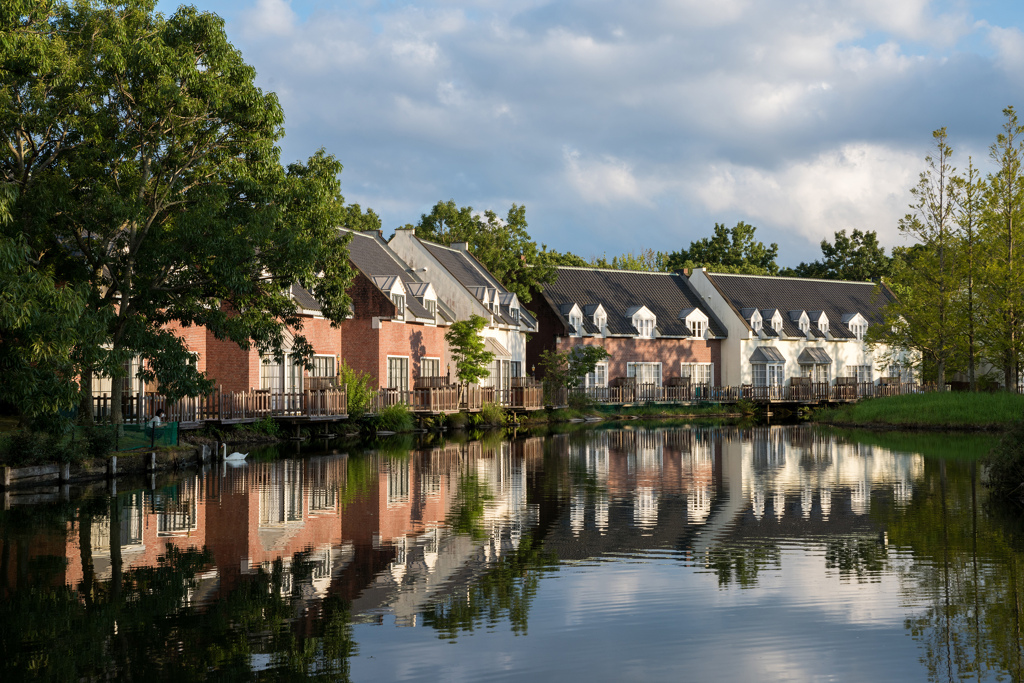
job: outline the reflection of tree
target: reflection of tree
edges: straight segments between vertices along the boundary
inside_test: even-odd
[[[837,569],[840,575],[846,579],[854,575],[859,583],[875,579],[888,569],[888,554],[886,545],[873,538],[841,537],[832,537],[827,540],[825,558],[827,569]]]
[[[261,668],[272,667],[258,674],[262,678],[303,678],[348,680],[348,659],[354,653],[348,605],[334,597],[316,603],[298,599],[309,594],[313,564],[305,553],[297,553],[286,572],[279,559],[270,570],[238,577],[237,586],[208,608],[191,604],[191,598],[213,557],[208,550],[182,549],[169,544],[156,566],[124,569],[112,546],[111,580],[100,582],[91,568],[91,530],[101,508],[109,512],[112,544],[120,534],[121,498],[112,498],[108,507],[88,503],[78,514],[78,537],[87,542],[82,551],[84,578],[78,587],[62,585],[65,559],[45,556],[35,559],[6,599],[0,601],[0,680],[150,680],[155,681],[252,680]],[[5,540],[12,535],[10,515],[0,518]],[[282,591],[290,584],[291,594]]]
[[[915,562],[904,574],[904,588],[916,601],[928,604],[923,613],[907,621],[907,628],[922,645],[931,679],[989,678],[1010,676],[1014,680],[1024,680],[1024,557],[1021,552],[1021,539],[997,516],[983,514],[983,488],[979,487],[976,464],[951,461],[928,462],[925,484],[916,491],[912,504],[905,509],[888,511],[890,542],[912,548]]]
[[[734,583],[743,588],[749,588],[757,585],[757,577],[761,570],[768,567],[779,568],[781,564],[779,547],[773,543],[760,542],[755,544],[731,545],[716,546],[709,550],[706,561],[706,567],[713,570],[718,577],[719,585],[724,587]]]
[[[493,499],[488,486],[474,473],[464,469],[459,476],[457,494],[446,522],[454,532],[469,535],[475,539],[481,539],[487,536],[482,524],[486,502]]]
[[[482,626],[493,627],[506,618],[515,634],[526,634],[530,607],[536,594],[541,572],[557,568],[557,557],[535,545],[531,535],[525,535],[515,551],[502,557],[483,576],[464,591],[454,591],[444,599],[427,608],[424,614],[424,623],[438,631],[441,638],[455,640],[460,632],[471,632]]]

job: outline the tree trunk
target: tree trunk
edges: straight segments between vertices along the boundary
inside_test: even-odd
[[[93,373],[91,368],[83,369],[80,381],[80,396],[79,419],[80,424],[91,425],[95,424],[95,416],[92,386]]]

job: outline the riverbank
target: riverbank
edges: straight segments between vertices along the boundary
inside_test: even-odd
[[[930,393],[866,399],[858,403],[831,408],[817,409],[813,415],[813,420],[821,424],[872,429],[986,431],[1005,431],[1024,416],[1024,395],[1009,393],[983,393],[948,392],[944,393]]]

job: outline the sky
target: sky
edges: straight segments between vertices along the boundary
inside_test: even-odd
[[[1004,122],[1004,107],[1024,107],[1024,3],[999,0],[634,0],[445,0],[414,2],[399,0],[194,0],[197,7],[223,16],[229,38],[258,73],[257,84],[279,97],[286,116],[283,161],[305,159],[321,147],[341,160],[344,199],[376,210],[387,234],[417,219],[441,199],[504,215],[513,203],[525,205],[530,234],[540,243],[587,258],[647,249],[674,251],[712,233],[714,224],[752,223],[761,241],[778,243],[780,266],[820,258],[820,241],[843,229],[875,230],[885,247],[907,243],[898,231],[937,128],[946,127],[958,169],[971,157],[984,171],[990,169],[989,149]],[[171,14],[179,3],[161,1],[159,10]]]

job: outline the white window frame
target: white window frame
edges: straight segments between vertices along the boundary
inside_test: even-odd
[[[336,377],[336,359],[334,355],[322,354],[316,354],[313,358],[313,368],[310,372],[310,377],[324,378],[325,377]]]
[[[594,371],[586,375],[584,379],[584,386],[588,388],[595,387],[604,388],[608,386],[608,362],[605,361],[596,363]]]
[[[424,306],[431,317],[436,317],[437,307],[437,303],[436,299],[424,299]]]
[[[800,364],[800,370],[801,376],[811,378],[814,383],[831,383],[831,365],[827,364]]]
[[[409,390],[410,380],[411,365],[409,356],[386,355],[387,369],[386,388],[402,390]],[[397,387],[392,385],[392,377],[391,360],[404,360],[405,364],[405,376],[403,385]]]
[[[405,310],[405,295],[401,293],[394,293],[390,296],[396,308],[396,316],[404,316]]]
[[[752,382],[754,387],[764,387],[771,386],[776,387],[784,385],[785,375],[785,363],[773,362],[775,363],[758,363],[752,364]]]
[[[574,328],[573,336],[582,336],[583,332],[583,315],[571,314],[569,317],[569,321],[570,325]]]
[[[662,384],[663,375],[661,362],[627,362],[627,377],[638,377],[636,373],[637,368],[643,368],[642,375],[647,374],[651,374],[644,372],[648,369],[653,369],[656,365],[657,371],[657,382],[636,382],[645,384],[652,383],[660,387]],[[642,380],[645,377],[641,376]]]
[[[441,365],[439,357],[421,357],[419,365],[419,378],[430,377],[441,377],[440,373]],[[437,374],[426,375],[423,371],[423,365],[424,361],[431,361],[436,362],[437,366]]]
[[[689,377],[694,385],[702,385],[715,386],[714,364],[709,362],[680,362],[680,377]],[[701,381],[694,379],[698,377]]]

